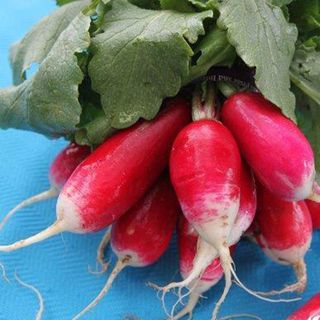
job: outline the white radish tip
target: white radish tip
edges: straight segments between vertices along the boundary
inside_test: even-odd
[[[311,194],[308,198],[308,200],[310,200],[315,202],[320,203],[320,188],[319,184],[315,181],[314,180],[313,187]]]

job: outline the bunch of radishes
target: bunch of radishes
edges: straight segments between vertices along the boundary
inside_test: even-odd
[[[94,300],[73,319],[78,318],[95,306],[108,290],[118,273],[126,266],[141,267],[154,263],[166,250],[179,217],[178,230],[181,274],[184,280],[178,283],[172,283],[161,289],[165,293],[170,289],[188,287],[189,303],[176,316],[172,308],[171,319],[178,319],[191,312],[202,294],[213,286],[225,275],[225,290],[214,308],[212,319],[216,319],[220,305],[224,301],[234,279],[240,285],[252,294],[266,300],[272,300],[264,296],[286,292],[303,292],[307,280],[304,256],[309,247],[312,235],[311,212],[315,228],[320,226],[320,206],[312,201],[319,200],[319,188],[315,180],[314,156],[310,144],[295,124],[284,116],[278,108],[263,98],[262,94],[247,92],[237,93],[226,99],[219,114],[215,107],[214,91],[209,84],[204,100],[200,91],[195,89],[192,104],[181,98],[167,100],[160,114],[153,121],[141,121],[132,127],[118,132],[93,151],[88,148],[71,144],[57,156],[50,170],[51,191],[26,200],[7,215],[4,222],[18,209],[33,202],[58,194],[56,223],[40,233],[10,245],[0,246],[0,251],[11,251],[27,246],[64,231],[80,233],[95,232],[112,225],[111,236],[107,232],[99,249],[99,261],[103,264],[103,252],[110,236],[112,249],[118,257],[118,261],[105,286]],[[251,226],[249,235],[255,238],[267,255],[279,263],[293,265],[299,281],[281,290],[264,293],[257,293],[245,288],[236,275],[231,254],[242,236]]]

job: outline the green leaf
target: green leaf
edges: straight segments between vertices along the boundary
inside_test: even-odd
[[[76,53],[84,51],[89,47],[90,41],[89,31],[91,18],[80,13],[73,20],[65,30],[60,35],[42,62],[36,74],[18,86],[0,90],[0,126],[3,128],[11,127],[36,131],[54,137],[72,133],[76,130],[76,126],[80,120],[81,108],[78,98],[78,87],[83,79],[83,74],[78,64]]]
[[[308,48],[304,46],[300,46],[296,51],[290,70],[291,81],[311,99],[320,106],[320,53],[313,48]]]
[[[201,10],[212,10],[217,9],[220,1],[218,0],[189,0],[189,2],[193,4],[196,7]]]
[[[26,79],[26,70],[30,67],[32,63],[41,63],[47,56],[63,30],[65,30],[72,21],[89,2],[88,0],[84,0],[69,4],[62,7],[49,16],[44,18],[31,29],[21,41],[15,44],[11,49],[10,59],[13,72],[13,81],[16,86]]]
[[[290,20],[296,24],[299,30],[299,33],[303,33],[312,31],[319,30],[320,26],[320,0],[296,0],[289,6]]]
[[[173,10],[181,12],[193,12],[195,11],[193,7],[189,2],[189,0],[160,0],[161,8],[165,10]]]
[[[204,18],[212,16],[212,12],[192,13],[180,13],[168,10],[158,11],[141,9],[123,0],[117,0],[110,11],[105,15],[105,22],[102,26],[103,32],[92,39],[93,58],[89,64],[89,75],[92,81],[92,88],[101,95],[101,100],[104,112],[111,118],[112,127],[119,128],[128,127],[140,118],[151,119],[156,115],[164,98],[176,95],[180,89],[181,85],[188,74],[190,59],[193,53],[186,39],[191,43],[196,43],[199,34],[204,34],[202,22]]]
[[[56,4],[59,6],[62,6],[72,2],[78,1],[80,0],[56,0]]]
[[[235,48],[238,54],[247,65],[256,68],[255,83],[264,96],[278,106],[287,117],[295,120],[294,107],[295,109],[295,98],[290,89],[289,67],[294,53],[294,45],[297,38],[297,30],[295,26],[288,23],[279,7],[270,6],[265,0],[224,0],[219,7],[220,15],[218,25],[227,30],[229,41]]]
[[[137,6],[141,8],[148,9],[150,9],[155,10],[160,9],[160,0],[129,0],[130,3]]]
[[[79,127],[74,136],[74,140],[81,145],[89,145],[93,146],[101,144],[103,141],[115,131],[111,126],[111,121],[106,116],[101,108],[96,107],[96,104],[89,102],[83,102],[82,105],[83,108],[81,116],[80,124],[76,127]]]
[[[231,66],[236,58],[236,53],[234,47],[230,45],[227,36],[226,31],[220,29],[216,27],[209,31],[208,31],[204,37],[194,49],[195,54],[201,54],[196,63],[197,64],[191,67],[190,73],[188,81],[193,80],[197,78],[206,74],[209,69],[213,66]]]
[[[295,0],[268,0],[270,4],[271,3],[273,5],[280,7],[290,4],[290,3]]]

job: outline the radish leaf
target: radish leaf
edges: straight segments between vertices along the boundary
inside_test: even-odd
[[[76,127],[80,120],[81,108],[78,98],[78,87],[83,79],[83,74],[79,66],[75,53],[82,52],[88,48],[90,43],[89,30],[91,18],[80,13],[73,20],[65,30],[60,35],[56,41],[51,47],[46,56],[41,58],[42,61],[36,74],[18,86],[0,90],[0,126],[3,128],[11,127],[36,131],[47,135],[54,136],[66,135],[75,131]]]
[[[90,1],[85,0],[66,5],[56,11],[51,15],[44,18],[32,28],[22,40],[12,46],[10,57],[13,73],[13,81],[16,86],[26,79],[26,70],[30,67],[32,63],[41,63],[46,58],[62,31],[66,29],[76,16]]]
[[[265,0],[248,0],[244,1],[232,0],[224,0],[219,7],[220,17],[218,20],[218,25],[227,30],[229,41],[235,48],[238,54],[247,65],[256,68],[256,72],[255,79],[256,85],[263,95],[279,107],[285,115],[295,121],[295,98],[290,89],[289,67],[295,50],[295,42],[297,38],[297,30],[295,26],[287,22],[280,8],[269,5]]]
[[[104,23],[101,27],[104,32],[98,35],[92,39],[93,58],[89,64],[89,75],[92,81],[92,88],[101,95],[102,106],[105,113],[110,116],[112,126],[116,128],[128,127],[141,117],[145,119],[152,119],[158,112],[163,99],[177,94],[184,80],[188,76],[190,60],[193,52],[188,43],[196,43],[199,34],[204,34],[202,21],[206,18],[212,16],[212,12],[208,11],[200,13],[182,13],[166,10],[158,11],[141,9],[124,0],[117,0],[113,5],[111,10],[106,14]]]

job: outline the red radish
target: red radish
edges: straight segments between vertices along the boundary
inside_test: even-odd
[[[312,219],[313,229],[320,229],[320,204],[311,200],[305,200],[305,201],[307,205]]]
[[[197,231],[201,237],[211,245],[217,251],[226,279],[225,289],[213,312],[213,319],[215,319],[219,308],[226,296],[231,286],[232,260],[227,242],[239,208],[240,198],[240,182],[241,160],[237,144],[228,129],[220,122],[210,119],[195,119],[196,121],[190,124],[179,133],[173,144],[170,160],[170,169],[171,179],[184,214],[187,219]]]
[[[192,317],[192,313],[201,295],[217,283],[223,276],[223,271],[219,259],[215,259],[203,272],[199,279],[196,279],[191,282],[188,287],[191,290],[188,303],[176,316],[172,317],[173,320],[177,320],[188,314]],[[197,254],[197,250],[198,234],[192,226],[182,215],[179,222],[178,235],[180,271],[182,277],[186,279],[192,271],[194,260]]]
[[[99,294],[86,308],[73,318],[73,320],[78,319],[95,306],[100,301],[110,288],[114,280],[122,269],[127,266],[138,267],[144,267],[152,264],[160,258],[167,248],[173,233],[180,208],[173,189],[167,175],[161,177],[155,186],[133,207],[124,215],[115,222],[112,227],[111,242],[112,249],[118,257],[118,261],[107,282]]]
[[[101,230],[111,224],[132,207],[155,182],[168,163],[169,155],[173,141],[177,134],[190,120],[188,104],[185,100],[175,99],[167,103],[168,108],[164,109],[153,121],[141,121],[135,125],[116,134],[101,145],[78,166],[63,188],[59,196],[57,204],[57,221],[45,230],[31,237],[6,246],[0,246],[0,251],[12,251],[32,244],[64,231],[83,233]]]
[[[316,320],[320,318],[320,293],[318,293],[312,298],[303,306],[299,309],[289,316],[287,320]]]
[[[58,154],[52,163],[49,170],[49,174],[50,188],[43,192],[33,196],[23,201],[10,211],[3,219],[0,224],[0,229],[2,229],[4,225],[10,218],[14,213],[23,208],[34,203],[42,201],[57,196],[64,185],[73,172],[76,168],[90,153],[90,148],[86,146],[80,146],[75,143],[71,143]]]
[[[304,291],[307,281],[306,266],[304,261],[304,257],[310,246],[312,235],[312,223],[309,211],[304,201],[294,202],[288,202],[276,197],[263,187],[258,187],[258,207],[256,220],[257,226],[259,232],[256,236],[258,242],[266,254],[273,260],[281,264],[292,265],[295,270],[298,279],[297,283],[291,285],[286,287],[280,291],[275,291],[269,293],[272,294],[295,291],[300,292]]]
[[[289,119],[285,117],[277,107],[270,102],[263,98],[261,94],[249,92],[241,92],[233,95],[227,99],[222,108],[221,117],[224,124],[230,129],[238,143],[243,155],[251,167],[258,178],[264,186],[277,196],[289,201],[295,201],[302,200],[309,197],[316,199],[320,194],[315,181],[315,174],[314,157],[312,149],[308,141],[297,126]]]
[[[228,245],[231,246],[237,244],[243,234],[250,226],[254,218],[257,204],[255,183],[253,175],[250,169],[246,163],[242,162],[240,181],[240,188],[241,192],[240,199],[240,207],[235,221],[232,227],[228,240]],[[205,269],[217,256],[217,250],[213,248],[203,240],[199,239],[196,257],[193,262],[193,267],[192,271],[188,272],[188,276],[182,281],[177,283],[172,283],[162,289],[165,291],[178,287],[180,288],[188,286],[190,287],[190,283],[195,280],[198,279]]]

